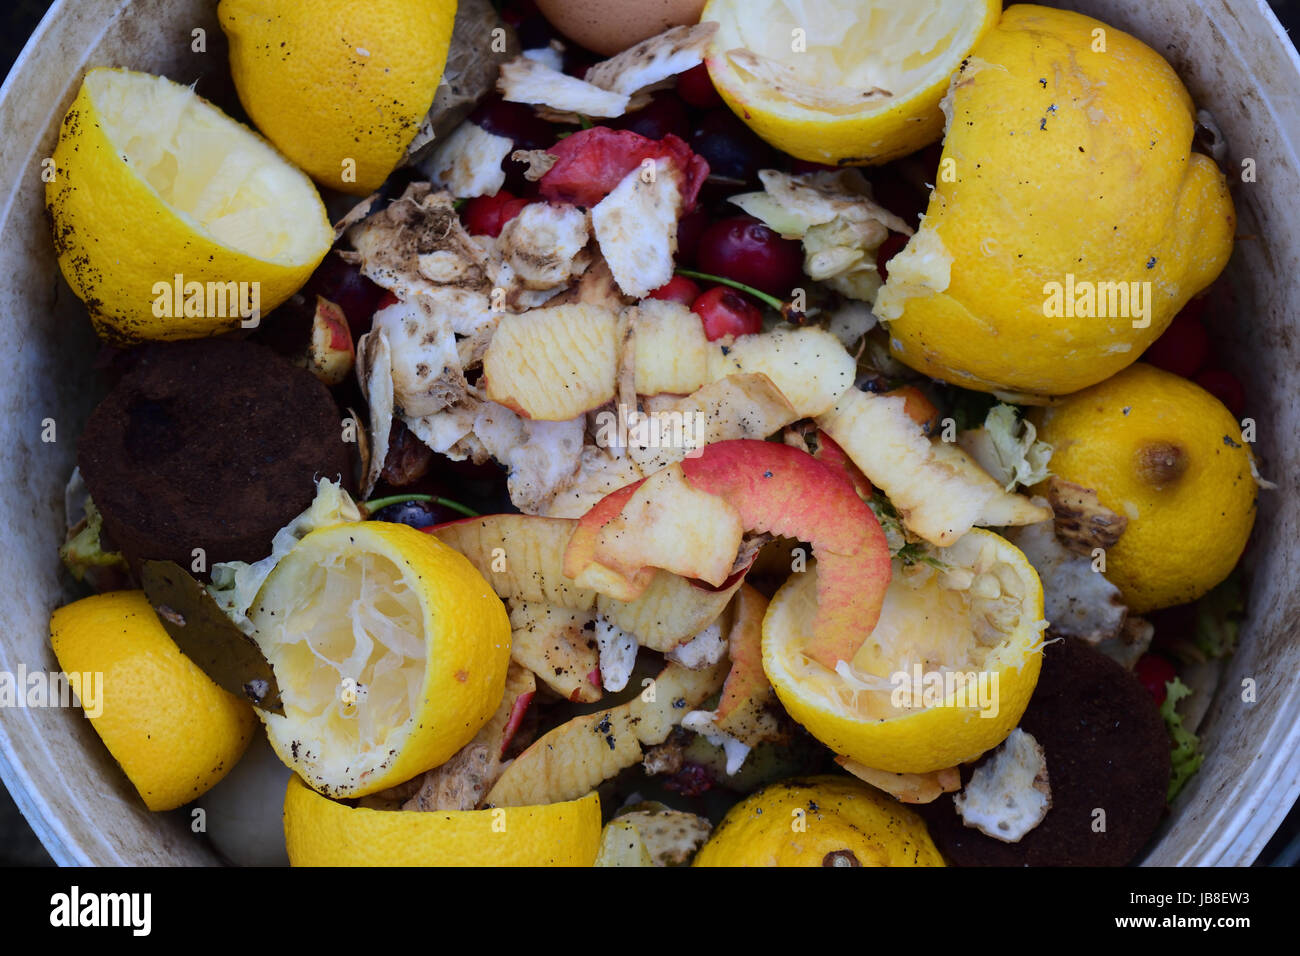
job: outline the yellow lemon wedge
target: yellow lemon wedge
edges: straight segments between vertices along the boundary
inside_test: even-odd
[[[196,799],[217,783],[239,760],[251,740],[256,721],[251,706],[218,686],[174,644],[142,591],[115,591],[91,596],[55,610],[50,623],[52,646],[61,668],[71,681],[94,728],[151,811],[170,810]]]
[[[1015,728],[1031,696],[1039,672],[1044,621],[1042,587],[1036,572],[1019,550],[994,533],[974,528],[948,547],[932,550],[932,560],[907,565],[896,559],[878,624],[852,659],[831,670],[805,655],[817,601],[815,566],[791,576],[773,598],[763,623],[763,666],[782,704],[796,721],[836,753],[871,768],[897,773],[927,773],[964,763],[997,746]]]
[[[431,536],[404,525],[373,521],[324,527],[308,534],[274,567],[249,611],[255,639],[275,671],[283,700],[284,716],[260,711],[270,742],[282,761],[314,788],[333,797],[358,797],[398,784],[443,763],[470,740],[491,717],[502,699],[510,657],[510,624],[502,602],[467,559]]]
[[[311,181],[261,138],[182,85],[144,73],[104,68],[89,70],[62,124],[54,154],[55,174],[45,187],[59,265],[71,288],[86,305],[98,335],[117,344],[150,339],[172,340],[207,336],[251,325],[299,289],[329,249],[334,237],[324,207]]]
[[[576,800],[546,805],[463,811],[394,811],[354,808],[316,793],[295,776],[289,780],[284,806],[285,837],[291,866],[561,866],[590,867],[596,862],[601,838],[600,801],[594,792]]]
[[[762,138],[798,159],[838,165],[878,164],[902,157],[939,139],[945,121],[939,105],[952,76],[975,43],[996,23],[1002,8],[999,0],[914,0],[904,3],[881,0],[816,0],[795,4],[777,0],[710,0],[700,19],[719,23],[719,29],[706,60],[711,79],[728,106]]]

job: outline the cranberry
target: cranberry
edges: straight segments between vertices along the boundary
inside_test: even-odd
[[[1134,674],[1155,700],[1157,706],[1162,705],[1167,697],[1166,683],[1177,677],[1175,668],[1167,658],[1153,653],[1146,653],[1138,660],[1134,669]]]
[[[716,286],[698,296],[691,308],[701,318],[706,336],[710,342],[728,336],[737,336],[761,332],[762,318],[760,310],[743,293],[725,286]]]
[[[708,162],[711,175],[739,183],[756,183],[759,169],[774,167],[775,152],[728,109],[715,109],[705,114],[697,121],[690,138],[691,148]]]
[[[664,780],[663,785],[664,789],[679,793],[683,796],[690,798],[699,797],[714,787],[714,781],[713,774],[704,766],[695,762],[687,762],[682,766],[681,770]]]
[[[709,216],[702,210],[697,209],[681,217],[678,222],[677,239],[677,259],[680,264],[689,266],[696,263],[700,240],[710,223]]]
[[[704,63],[701,63],[677,76],[677,93],[687,104],[702,109],[713,109],[724,105],[722,97],[718,94]]]
[[[671,92],[666,91],[655,94],[649,105],[609,123],[613,128],[630,130],[649,139],[659,140],[670,133],[685,140],[690,134],[690,123],[685,105],[680,98]]]
[[[396,304],[400,301],[399,297],[392,291],[384,291],[377,304],[375,310],[377,312]]]
[[[1240,380],[1228,370],[1214,368],[1206,370],[1196,376],[1195,382],[1222,402],[1234,416],[1240,417],[1245,411],[1245,392]]]
[[[466,230],[473,235],[499,236],[503,227],[525,207],[530,204],[531,200],[518,198],[503,189],[493,196],[477,197],[469,200],[462,209],[461,214]]]
[[[689,278],[682,276],[673,276],[667,283],[649,294],[649,298],[678,302],[688,307],[692,306],[701,293],[699,286]]]
[[[887,280],[888,276],[887,263],[904,248],[910,238],[900,233],[891,232],[878,249],[876,263],[882,281]]]
[[[1143,354],[1143,361],[1162,369],[1187,378],[1192,378],[1205,366],[1210,354],[1209,337],[1203,324],[1197,316],[1184,309],[1174,319],[1168,328]]]
[[[701,236],[696,257],[700,271],[731,279],[781,298],[789,298],[792,289],[803,281],[801,244],[797,241],[785,239],[762,223],[750,217],[741,216],[720,220],[711,225]]]

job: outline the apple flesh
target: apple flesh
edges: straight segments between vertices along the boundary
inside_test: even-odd
[[[594,618],[593,612],[567,609],[544,603],[519,602],[510,607],[511,643],[511,657],[513,661],[527,668],[560,696],[573,702],[593,703],[601,699],[603,692],[599,676],[599,653],[591,636]]]
[[[939,410],[917,387],[908,385],[882,393],[882,397],[899,397],[904,399],[904,413],[924,430],[925,434],[933,434],[938,425],[939,419]]]
[[[595,607],[596,591],[580,586],[564,573],[563,555],[578,522],[571,519],[509,514],[468,518],[435,526],[428,530],[440,540],[467,558],[502,599],[515,603],[524,602],[549,604],[568,609],[584,611]]]
[[[859,496],[865,499],[872,497],[874,489],[869,480],[844,451],[828,434],[818,428],[816,432],[817,450],[812,454],[816,459],[844,470],[852,482]]]
[[[636,489],[616,515],[603,525],[596,539],[594,559],[628,579],[645,568],[660,568],[682,576],[700,579],[717,588],[731,575],[744,533],[740,514],[724,497],[700,488],[685,477],[686,464],[674,464],[653,474]]]
[[[631,601],[620,601],[601,593],[597,598],[597,612],[625,632],[636,636],[640,645],[662,653],[666,653],[705,629],[719,617],[744,582],[746,568],[732,576],[721,588],[711,588],[662,570],[655,572],[650,584],[640,596]]]
[[[640,695],[621,705],[570,719],[536,740],[509,765],[484,799],[487,807],[540,805],[574,799],[589,793],[601,783],[643,760],[643,748],[663,743],[687,713],[721,688],[725,675],[726,663],[695,672],[671,662]]]
[[[318,295],[306,352],[296,358],[295,364],[306,368],[325,385],[332,387],[342,384],[351,373],[355,365],[356,353],[349,323],[342,309],[336,304]]]
[[[626,600],[581,585],[565,572],[566,548],[573,552],[594,546],[595,534],[607,519],[615,515],[640,482],[612,494],[581,520],[510,514],[467,518],[433,527],[430,532],[471,561],[500,597],[514,605],[524,602],[545,604],[577,611],[595,610],[621,629],[636,636],[641,645],[664,653],[709,625],[720,615],[744,579],[737,573],[720,588],[705,587],[666,571],[650,569],[644,575],[650,582],[634,599]],[[616,582],[625,580],[610,572]]]
[[[951,545],[974,526],[1008,526],[1034,523],[1051,516],[1050,510],[1034,505],[1025,496],[1009,493],[958,446],[929,437],[913,415],[926,413],[913,402],[909,413],[907,394],[875,395],[852,388],[840,396],[834,408],[817,419],[818,426],[831,436],[877,488],[881,489],[897,509],[906,528],[925,540],[942,548]]]
[[[640,597],[649,586],[655,573],[650,569],[639,570],[629,577],[595,559],[602,528],[617,516],[645,479],[640,479],[603,497],[588,512],[578,519],[563,553],[563,573],[580,588],[588,589],[620,601],[633,601]]]
[[[714,734],[739,742],[747,750],[767,741],[777,741],[786,737],[770,707],[777,698],[763,668],[761,647],[762,624],[768,605],[767,598],[746,584],[735,597],[733,619],[728,634],[728,655],[730,666],[716,711],[692,715],[697,731],[712,739]]]
[[[776,696],[762,667],[761,628],[768,604],[767,599],[752,587],[744,584],[735,598],[735,615],[728,637],[728,654],[731,664],[715,714],[719,727],[729,730],[726,724],[727,718],[751,701],[769,702]]]

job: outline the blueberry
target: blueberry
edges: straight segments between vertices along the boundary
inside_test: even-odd
[[[690,144],[693,150],[705,158],[709,164],[711,175],[745,183],[757,182],[757,170],[774,166],[775,152],[729,110],[724,108],[709,111],[698,120],[691,134]]]
[[[406,501],[387,505],[370,516],[372,520],[403,524],[419,529],[455,520],[464,516],[433,502],[413,501]]]

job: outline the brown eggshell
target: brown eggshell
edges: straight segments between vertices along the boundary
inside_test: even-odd
[[[559,32],[581,46],[599,54],[610,56],[671,27],[698,23],[706,0],[536,0],[539,10]]]

